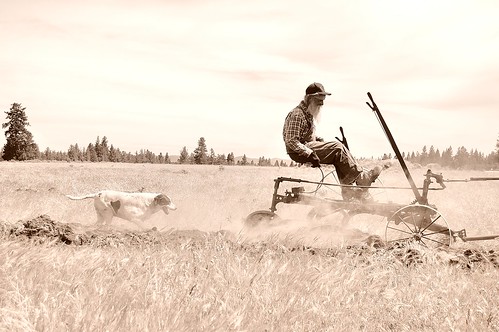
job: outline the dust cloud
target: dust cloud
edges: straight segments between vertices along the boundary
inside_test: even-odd
[[[291,244],[316,247],[320,248],[341,247],[368,243],[369,244],[373,241],[380,240],[379,234],[373,234],[368,232],[358,225],[351,225],[340,220],[328,220],[328,222],[320,222],[306,218],[294,218],[296,219],[273,220],[269,222],[263,222],[253,227],[243,224],[243,226],[238,234],[240,238],[250,242],[255,241],[267,241],[270,239],[279,239]]]

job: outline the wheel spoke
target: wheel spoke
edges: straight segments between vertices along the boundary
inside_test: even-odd
[[[413,239],[412,236],[411,237],[401,238],[399,238],[394,240],[386,241],[391,243],[396,242],[400,242],[409,241]]]
[[[412,225],[414,226],[414,230],[412,231],[417,232],[419,230],[421,225],[418,225],[415,217],[415,213],[411,213],[412,221]]]
[[[441,216],[440,213],[435,219],[430,222],[432,223],[428,223],[430,224],[426,226],[422,231],[423,232],[436,222]],[[430,219],[431,221],[431,216]]]
[[[445,245],[448,244],[448,241],[438,240],[438,238],[436,237],[430,237],[431,234],[423,234],[422,236],[422,240],[423,239],[430,241],[434,243],[437,243],[441,245]],[[445,235],[442,233],[431,233],[434,234],[440,234]]]
[[[397,216],[400,220],[399,224],[401,222],[412,232],[416,231],[415,230],[411,229],[411,227],[406,223],[404,219],[403,219],[399,216]]]
[[[402,229],[396,228],[389,226],[386,227],[389,229],[390,229],[400,232],[400,233],[409,234],[412,236],[413,234],[412,232],[408,232]]]

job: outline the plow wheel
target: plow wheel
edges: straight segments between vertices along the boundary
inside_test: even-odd
[[[253,212],[252,213],[248,215],[244,221],[245,225],[249,227],[254,227],[263,226],[267,225],[272,224],[281,220],[279,216],[273,212],[272,212],[268,210],[261,210]]]
[[[410,205],[402,208],[395,212],[392,217],[388,219],[385,231],[385,237],[387,242],[417,242],[427,247],[432,247],[449,246],[452,242],[452,233],[448,226],[447,222],[443,216],[435,209],[426,205]]]

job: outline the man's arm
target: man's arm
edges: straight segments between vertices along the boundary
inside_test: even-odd
[[[302,127],[307,126],[306,119],[297,112],[292,112],[286,119],[285,123],[284,134],[284,140],[287,148],[296,153],[305,157],[308,157],[313,151],[300,142],[300,136]]]

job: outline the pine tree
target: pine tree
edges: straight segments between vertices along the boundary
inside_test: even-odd
[[[114,147],[112,143],[109,149],[109,161],[114,162],[118,162],[119,160],[119,156],[118,152]]]
[[[210,150],[210,154],[207,161],[208,164],[213,164],[211,165],[215,164],[216,159],[216,155],[214,150],[212,147]]]
[[[448,147],[450,148],[448,148],[442,152],[441,157],[441,164],[444,166],[451,166],[453,162],[453,150],[451,146]]]
[[[9,111],[5,111],[8,122],[2,124],[3,129],[7,128],[5,134],[7,141],[3,148],[2,158],[5,160],[29,160],[38,158],[40,154],[38,146],[33,139],[33,135],[25,128],[31,124],[29,124],[25,109],[20,103],[13,103]]]
[[[94,148],[95,150],[96,155],[97,159],[96,161],[98,162],[102,161],[102,150],[100,140],[100,138],[101,137],[97,136]]]
[[[437,157],[436,159],[436,154],[435,149],[433,145],[431,145],[428,154],[428,163],[434,163],[438,162]]]
[[[194,163],[197,164],[206,164],[208,159],[206,142],[204,137],[201,137],[198,141],[198,147],[194,150],[193,155]]]
[[[225,155],[226,154],[220,154],[218,155],[217,156],[216,163],[220,165],[224,165],[227,164],[227,159]]]
[[[499,164],[499,137],[496,142],[496,162],[498,162]]]
[[[469,161],[470,157],[470,155],[466,148],[463,146],[461,147],[459,147],[454,158],[457,167],[462,167],[466,166]]]
[[[230,165],[234,165],[235,161],[235,158],[233,152],[230,152],[227,156],[227,164]]]
[[[420,158],[419,163],[422,165],[426,165],[428,162],[428,153],[426,145],[424,147],[423,145],[422,151],[420,155]]]
[[[189,155],[186,146],[184,146],[181,151],[180,154],[180,156],[177,163],[184,164],[188,163]]]
[[[71,161],[81,161],[82,159],[82,153],[79,148],[78,144],[77,143],[74,145],[70,145],[70,146],[67,152],[68,159]]]
[[[86,157],[87,161],[94,162],[98,162],[97,155],[94,145],[91,143],[89,143],[88,147],[87,145],[87,150]]]
[[[244,154],[241,160],[241,165],[243,165],[243,166],[248,164],[247,158],[248,157]]]
[[[106,136],[103,136],[100,147],[101,159],[101,161],[105,162],[109,161],[109,153],[108,140]]]

